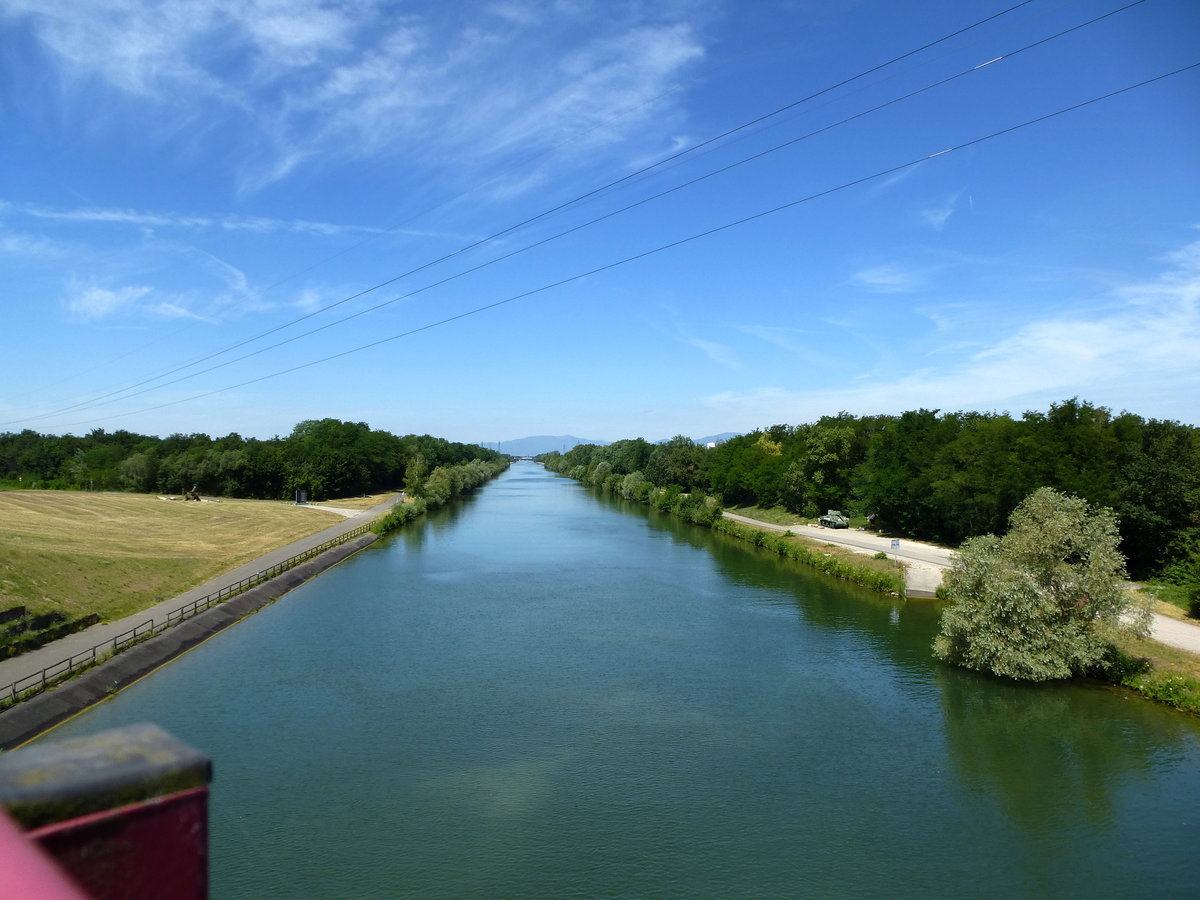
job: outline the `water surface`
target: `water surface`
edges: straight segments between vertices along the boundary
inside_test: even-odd
[[[1200,722],[1100,685],[1018,686],[941,666],[929,654],[937,613],[927,602],[904,604],[818,576],[738,542],[594,494],[525,462],[472,497],[350,560],[49,736],[55,738],[152,720],[215,758],[211,819],[213,898],[472,897],[1195,897],[1200,883]]]

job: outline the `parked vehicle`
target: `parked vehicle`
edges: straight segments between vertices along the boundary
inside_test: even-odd
[[[828,510],[826,514],[821,516],[818,521],[821,526],[831,528],[849,528],[849,518],[843,514],[840,510]]]

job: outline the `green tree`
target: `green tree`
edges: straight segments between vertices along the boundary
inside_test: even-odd
[[[942,538],[932,500],[933,494],[930,462],[942,448],[956,437],[959,423],[954,416],[938,417],[938,410],[907,411],[888,423],[872,436],[866,469],[860,480],[866,506],[878,515],[881,523],[917,537]]]
[[[1009,531],[1002,537],[986,535],[965,541],[954,561],[946,582],[951,605],[943,612],[941,633],[934,642],[935,655],[952,663],[1010,678],[1039,681],[1079,675],[1102,660],[1114,631],[1145,633],[1149,623],[1149,609],[1135,602],[1122,583],[1125,572],[1115,515],[1109,509],[1090,510],[1086,501],[1042,487],[1025,499],[1011,514]]]
[[[665,443],[657,446],[653,450],[644,472],[647,478],[659,486],[676,485],[688,492],[694,485],[697,472],[704,458],[705,451],[690,438],[683,435],[677,435]]]
[[[135,452],[123,460],[118,466],[118,470],[122,485],[127,490],[146,493],[152,490],[157,474],[157,464],[152,453]]]
[[[418,452],[408,461],[405,473],[405,490],[411,497],[421,497],[424,491],[425,481],[429,468],[424,454]]]
[[[806,508],[801,510],[810,516],[831,508],[844,508],[848,506],[849,492],[847,483],[851,468],[851,451],[854,439],[853,428],[837,420],[825,419],[820,423],[806,430],[806,450],[803,466],[804,480],[806,484]]]

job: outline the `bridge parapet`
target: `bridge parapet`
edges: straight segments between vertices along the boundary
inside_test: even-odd
[[[0,755],[0,802],[10,818],[0,823],[0,896],[52,900],[83,897],[171,898],[199,900],[208,896],[207,801],[212,764],[207,757],[153,725],[134,725],[89,737],[20,749]]]

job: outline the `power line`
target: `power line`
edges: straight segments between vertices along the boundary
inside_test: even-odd
[[[777,116],[975,29],[1028,5],[1035,0],[1022,0],[1009,7],[840,81],[681,150],[628,174],[447,254],[287,322],[125,387],[36,416],[0,423],[5,425],[41,420],[93,405],[111,398],[120,399],[140,395],[129,392],[203,363],[290,327],[493,241],[608,191],[618,186]],[[1136,0],[1131,6],[1146,0]]]
[[[408,292],[325,324],[234,358],[166,382],[134,391],[116,399],[105,399],[91,403],[90,408],[138,396],[195,378],[265,353],[426,292],[586,228],[797,144],[803,141],[947,84],[1059,38],[1141,4],[1146,0],[1135,0],[1128,4],[991,59],[862,111],[751,155],[552,235]]]
[[[942,156],[977,145],[1113,98],[1200,67],[1199,61],[1058,110],[918,158],[841,184],[724,224],[541,286],[425,325],[324,357],[231,385],[161,404],[108,417],[115,418],[155,411],[238,389],[327,363],[522,300],[741,226],[871,181],[891,175]],[[67,423],[61,427],[89,423],[94,420]]]

